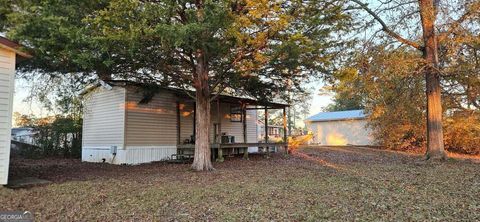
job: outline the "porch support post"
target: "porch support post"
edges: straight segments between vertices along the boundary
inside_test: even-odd
[[[264,122],[265,130],[265,147],[264,147],[266,150],[267,155],[269,155],[269,148],[267,144],[268,144],[268,138],[269,140],[268,131],[268,108],[269,107],[265,106],[265,121],[264,119],[265,123]]]
[[[287,108],[283,107],[283,131],[284,129],[283,141],[285,144],[285,153],[288,154],[288,146],[287,129],[287,122],[286,109]]]
[[[220,101],[217,97],[217,117],[218,135],[216,135],[216,139],[218,144],[217,153],[218,151],[218,156],[216,161],[219,162],[223,162],[224,160],[223,155],[223,151],[221,147],[221,137],[222,133],[221,126],[221,118],[222,120],[220,109]]]
[[[247,121],[246,108],[246,104],[242,104],[242,113],[243,119],[242,117],[243,123],[243,136],[244,142],[246,145],[247,141]],[[244,148],[244,154],[243,158],[245,159],[248,159],[248,146]]]

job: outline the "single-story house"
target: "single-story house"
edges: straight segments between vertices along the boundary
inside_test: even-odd
[[[16,155],[20,155],[22,154],[22,150],[26,148],[31,148],[37,146],[37,137],[38,133],[34,128],[28,127],[19,127],[17,128],[12,128],[11,131],[11,145],[10,156],[12,157]]]
[[[32,145],[36,145],[36,143],[35,138],[38,133],[37,132],[34,128],[28,127],[18,127],[16,128],[12,128],[11,131],[11,140],[15,141]]]
[[[284,126],[276,125],[268,125],[267,131],[268,133],[268,135],[271,141],[279,141],[283,140],[284,130]],[[258,138],[259,141],[263,141],[265,137],[265,126],[264,121],[260,120],[257,120],[257,124]],[[288,130],[287,133],[288,135]]]
[[[313,133],[313,138],[310,142],[311,144],[326,145],[374,145],[374,141],[370,130],[367,126],[367,117],[364,112],[364,110],[351,110],[347,111],[327,112],[321,112],[306,119],[305,121],[308,131]]]
[[[13,98],[14,90],[15,72],[16,64],[23,59],[32,57],[26,53],[19,50],[20,45],[0,36],[0,184],[7,184],[10,158],[10,144],[12,120]]]
[[[194,150],[195,136],[195,102],[186,91],[169,87],[158,87],[153,91],[146,91],[142,84],[128,81],[101,81],[83,92],[84,109],[82,145],[82,161],[93,162],[105,162],[115,164],[137,164],[170,159],[177,155],[191,154]],[[270,102],[260,102],[252,98],[227,95],[221,94],[211,103],[211,112],[210,143],[214,154],[218,154],[218,159],[223,160],[223,154],[230,154],[241,153],[248,155],[246,150],[255,151],[260,147],[268,147],[285,146],[285,143],[258,143],[257,138],[257,109],[285,109],[285,104]]]

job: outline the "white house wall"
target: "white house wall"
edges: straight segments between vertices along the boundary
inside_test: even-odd
[[[257,140],[258,135],[257,128],[256,122],[257,124],[257,111],[255,110],[247,110],[246,115],[247,113],[247,142],[250,143],[255,143],[259,142]]]
[[[143,104],[139,103],[143,97],[143,93],[135,88],[129,87],[127,91],[126,128],[126,138],[125,163],[130,164],[136,164],[164,160],[170,158],[172,154],[176,154],[177,132],[177,116],[176,105],[177,100],[175,95],[168,91],[162,90],[158,93],[147,103]],[[182,110],[189,110],[182,106]]]
[[[128,88],[127,95],[126,130],[126,162],[134,164],[139,163],[163,160],[171,157],[171,155],[176,153],[177,135],[177,115],[176,111],[177,101],[179,101],[180,115],[180,142],[182,143],[193,135],[194,103],[183,101],[167,90],[161,90],[147,104],[138,104],[143,97],[143,93],[135,88]],[[222,131],[229,135],[235,136],[236,142],[243,142],[243,122],[230,122],[230,104],[225,103],[221,103],[222,122]],[[247,110],[247,142],[256,142],[257,134],[256,123],[257,119],[255,110]],[[217,123],[217,112],[215,101],[211,106],[211,119],[210,140],[213,142],[214,123]]]
[[[221,119],[221,133],[225,133],[226,135],[230,135],[235,137],[235,142],[240,143],[244,142],[243,129],[243,122],[232,122],[230,118],[230,114],[231,106],[234,106],[234,104],[222,103],[220,105],[220,111],[222,116]],[[247,127],[246,131],[247,137],[247,142],[252,143],[257,143],[257,128],[256,130],[257,115],[256,110],[247,110],[246,117],[246,121]],[[215,102],[211,106],[211,120],[212,124],[210,138],[212,141],[214,136],[214,131],[213,124],[218,122],[217,115],[217,107]]]
[[[127,163],[137,163],[157,161],[170,158],[172,154],[176,154],[177,135],[177,115],[176,111],[177,101],[179,101],[180,115],[180,142],[182,143],[187,140],[193,135],[194,103],[182,101],[183,99],[176,97],[173,93],[166,90],[161,90],[147,104],[138,104],[143,97],[143,93],[135,88],[128,88],[127,94],[126,127],[126,141]],[[229,117],[230,111],[230,104],[225,103],[221,103],[222,120],[222,131],[229,135],[235,136],[236,142],[243,142],[243,124],[240,122],[231,122]],[[256,124],[256,110],[249,110],[247,113],[247,141],[252,143],[256,142],[257,133]],[[215,101],[211,106],[211,119],[210,140],[213,142],[214,123],[217,123],[217,112]]]
[[[226,135],[230,135],[235,137],[235,142],[240,143],[244,142],[243,129],[243,122],[232,122],[230,119],[230,114],[231,106],[234,106],[234,104],[224,103],[220,103],[221,121],[221,133],[225,133]],[[247,110],[246,115],[246,125],[247,143],[257,143],[257,133],[258,135],[257,126],[257,110]],[[214,134],[214,124],[218,123],[217,114],[217,107],[216,103],[212,103],[211,107],[211,123],[212,121],[210,136],[210,138],[213,142]],[[249,147],[248,150],[250,152],[258,152],[258,147]]]
[[[313,132],[314,136],[312,141],[314,144],[325,145],[373,145],[373,138],[370,134],[370,130],[366,127],[367,121],[362,119],[363,120],[345,120],[337,121],[315,122],[307,122],[307,127],[309,131]]]
[[[119,164],[124,162],[122,150],[124,149],[125,123],[125,89],[121,87],[114,87],[110,90],[100,87],[94,91],[84,96],[84,110],[82,148],[82,161],[93,162],[106,162]],[[117,155],[115,156],[110,153],[110,149],[113,145],[117,147]]]
[[[180,124],[181,122],[180,129],[181,132],[180,141],[183,142],[186,140],[190,140],[192,135],[193,135],[193,130],[194,123],[193,125],[194,115],[194,103],[192,102],[188,103],[182,102],[180,104]]]
[[[10,153],[10,145],[12,118],[12,107],[13,101],[14,83],[15,61],[15,53],[4,49],[0,48],[0,184],[7,184],[8,180],[9,161]]]
[[[128,100],[127,104],[126,127],[126,142],[127,146],[149,146],[156,145],[167,146],[176,145],[177,122],[176,118],[176,101],[179,100],[180,110],[180,141],[183,142],[188,139],[193,135],[194,106],[193,102],[185,102],[178,98],[172,93],[166,90],[158,92],[147,104],[140,104],[138,103],[143,97],[142,93],[130,88],[127,95]],[[230,122],[230,108],[231,104],[226,103],[222,103],[220,108],[222,119],[221,117],[222,131],[227,134],[235,136],[236,142],[243,142],[243,122]],[[247,110],[247,142],[256,142],[257,133],[256,124],[256,110]],[[218,123],[216,103],[211,104],[211,127],[210,138],[213,143],[213,133],[214,129],[213,124]]]
[[[129,88],[127,93],[126,136],[126,146],[141,146],[176,145],[177,137],[176,103],[176,99],[173,94],[167,91],[162,91],[154,96],[148,103],[142,104],[138,103],[143,99],[143,94],[133,89]]]
[[[247,142],[250,143],[257,143],[258,141],[258,135],[257,120],[258,116],[257,114],[257,110],[248,110],[246,111],[247,117]],[[258,152],[258,147],[249,147],[248,150],[248,152]]]

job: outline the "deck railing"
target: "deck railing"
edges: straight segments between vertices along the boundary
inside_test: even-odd
[[[220,143],[222,144],[216,143],[211,143],[210,145],[212,149],[216,149],[220,147],[223,148],[231,148],[260,147],[272,147],[287,146],[287,143],[283,142],[274,142],[270,143]],[[176,146],[178,147],[176,148],[183,149],[193,149],[195,148],[195,144],[180,144]]]
[[[245,159],[248,159],[248,147],[256,147],[263,148],[266,154],[270,153],[270,148],[285,147],[286,151],[288,144],[284,142],[277,143],[221,143],[223,144],[215,143],[210,144],[212,151],[212,158],[219,162],[224,162],[223,153],[224,150],[231,150],[235,151],[235,149],[243,149],[243,154]],[[178,144],[177,147],[177,152],[176,156],[182,156],[186,154],[188,155],[192,154],[195,149],[195,144]]]

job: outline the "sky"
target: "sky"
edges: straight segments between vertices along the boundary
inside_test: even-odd
[[[311,116],[323,111],[323,108],[332,103],[333,103],[332,99],[332,95],[325,95],[325,92],[321,95],[319,95],[320,89],[324,87],[325,84],[320,80],[316,80],[318,81],[313,81],[306,87],[313,89],[312,92],[312,99],[313,100],[309,101],[311,105],[310,107],[310,111],[309,116]]]
[[[323,108],[332,103],[333,103],[332,98],[334,98],[330,95],[319,95],[319,91],[321,87],[322,89],[323,83],[319,82],[317,82],[317,84],[315,87],[315,89],[311,103],[311,106],[309,116],[315,115],[316,114],[322,111]]]
[[[15,88],[13,106],[13,112],[18,112],[22,114],[32,114],[36,116],[42,116],[49,115],[47,111],[42,109],[42,107],[39,103],[26,101],[30,91],[29,85],[25,80],[21,79],[16,79],[15,82]]]

